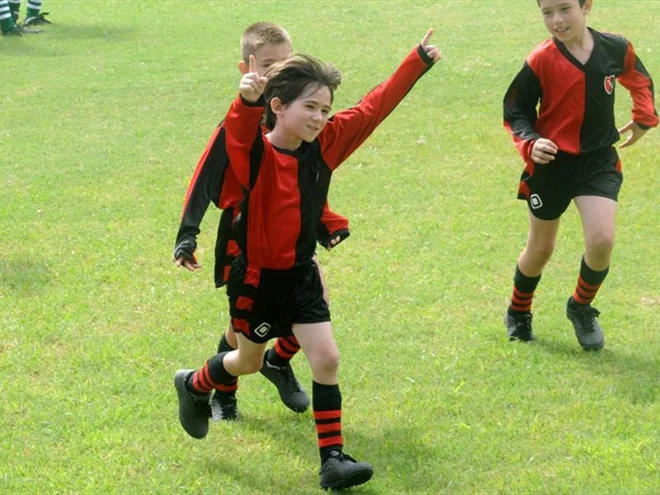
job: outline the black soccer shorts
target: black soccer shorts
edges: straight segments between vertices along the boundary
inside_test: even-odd
[[[227,289],[230,306],[230,314],[234,331],[240,332],[249,340],[256,343],[264,343],[273,338],[291,336],[293,324],[317,323],[331,320],[328,305],[323,296],[323,288],[317,264],[311,260],[304,264],[289,270],[268,270],[257,267],[247,262],[244,256],[240,255],[232,264]]]
[[[559,218],[567,208],[574,197],[586,195],[604,197],[617,201],[623,180],[621,165],[618,154],[615,148],[611,147],[585,155],[571,155],[560,151],[553,162],[543,165],[534,163],[532,167],[527,167],[522,174],[518,194],[518,199],[526,200],[531,213],[537,218],[545,220],[553,220]]]

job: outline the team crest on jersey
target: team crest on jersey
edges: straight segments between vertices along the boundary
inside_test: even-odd
[[[613,93],[615,85],[615,76],[613,75],[609,75],[604,78],[604,88],[608,95],[610,95]]]
[[[270,331],[271,325],[267,323],[264,322],[254,329],[254,333],[260,337],[263,338]]]

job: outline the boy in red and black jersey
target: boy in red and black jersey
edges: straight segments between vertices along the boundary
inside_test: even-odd
[[[243,198],[243,188],[228,165],[229,157],[226,148],[226,129],[222,122],[215,131],[201,157],[188,187],[175,246],[174,257],[178,265],[194,271],[200,268],[195,256],[196,238],[200,231],[200,224],[211,201],[223,211],[219,223],[215,248],[215,283],[218,288],[227,284],[230,265],[240,252],[232,231],[232,224],[238,212],[238,206]],[[278,338],[273,348],[267,352],[261,373],[276,386],[284,404],[295,412],[303,412],[309,407],[309,398],[297,380],[289,363],[300,348],[294,336]],[[258,71],[262,74],[273,64],[286,59],[292,52],[292,44],[288,32],[276,24],[261,22],[252,25],[246,29],[241,38],[242,59],[239,65],[239,71],[246,74],[248,60],[251,55],[255,57]],[[331,211],[326,204],[317,227],[316,240],[329,250],[350,235],[347,219]],[[237,382],[216,391],[212,400],[213,418],[218,419],[237,419],[237,409],[235,393],[238,386]],[[238,347],[231,325],[223,335],[218,348],[219,352],[232,350]]]
[[[632,145],[651,128],[658,125],[658,114],[654,107],[654,87],[650,76],[628,40],[621,36],[596,31],[586,26],[586,16],[591,10],[593,0],[537,0],[546,26],[553,37],[532,51],[504,97],[504,123],[525,162],[525,167],[518,190],[518,198],[528,202],[530,225],[528,243],[518,260],[511,303],[504,320],[511,340],[533,341],[531,306],[533,295],[544,267],[553,252],[560,217],[573,199],[580,213],[584,229],[585,249],[577,285],[567,304],[567,316],[573,324],[580,345],[588,351],[603,348],[604,336],[596,318],[600,313],[590,305],[608,272],[613,243],[617,199],[623,178],[617,151],[612,145],[620,139],[620,133],[632,133],[621,147]],[[614,121],[614,91],[617,80],[629,91],[633,100],[632,120],[618,131]]]
[[[342,398],[338,384],[339,353],[334,339],[327,302],[324,298],[318,269],[313,260],[318,222],[321,217],[333,171],[359,147],[410,91],[417,81],[441,57],[438,48],[427,43],[433,31],[429,31],[420,45],[411,51],[391,77],[366,95],[357,106],[330,116],[334,91],[341,79],[337,70],[310,57],[298,55],[272,67],[263,78],[257,73],[255,59],[251,56],[249,71],[241,80],[239,97],[233,102],[224,122],[230,167],[245,193],[240,215],[234,222],[241,253],[232,264],[228,284],[231,318],[238,340],[238,351],[218,353],[197,370],[179,370],[174,377],[179,400],[179,418],[184,429],[193,437],[202,438],[208,433],[208,399],[210,391],[233,381],[240,375],[259,371],[267,341],[290,328],[308,359],[313,375],[313,408],[321,463],[320,484],[323,488],[341,489],[365,483],[374,472],[368,463],[358,462],[343,452],[342,418]],[[254,136],[261,128],[262,116],[268,132]]]

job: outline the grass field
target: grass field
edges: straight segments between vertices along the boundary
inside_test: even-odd
[[[374,464],[375,478],[356,493],[660,493],[660,219],[660,134],[656,129],[622,155],[625,177],[612,270],[597,300],[608,343],[600,354],[580,350],[563,308],[576,280],[582,252],[581,226],[574,206],[565,215],[556,251],[536,294],[534,345],[508,344],[502,322],[516,259],[526,239],[526,206],[514,198],[522,164],[501,123],[501,97],[529,51],[547,36],[534,1],[285,1],[44,1],[54,23],[42,35],[0,41],[0,493],[313,493],[318,491],[318,456],[311,412],[295,416],[280,403],[274,388],[258,375],[242,378],[238,395],[242,421],[213,425],[205,441],[189,439],[178,423],[172,378],[176,368],[200,366],[213,353],[227,322],[226,294],[212,287],[213,244],[219,213],[209,209],[199,241],[203,271],[193,274],[174,268],[171,256],[185,190],[199,155],[238,89],[238,40],[244,27],[261,19],[287,26],[297,49],[335,63],[345,75],[334,108],[347,108],[390,73],[431,26],[445,57],[415,88],[377,132],[335,175],[329,204],[351,220],[352,236],[333,253],[319,253],[331,294],[335,332],[342,354],[341,379],[346,452]],[[660,80],[660,1],[596,0],[590,25],[630,37],[650,73]],[[628,122],[630,105],[626,90],[618,88],[617,123]],[[301,355],[292,362],[301,382],[311,391],[311,373]]]

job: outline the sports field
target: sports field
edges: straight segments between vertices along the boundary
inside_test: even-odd
[[[187,183],[210,135],[238,91],[239,35],[251,23],[268,19],[287,27],[297,50],[334,62],[345,75],[333,108],[347,108],[390,73],[431,26],[444,57],[356,154],[334,174],[329,205],[351,220],[351,237],[332,252],[319,252],[332,303],[333,323],[342,358],[340,370],[346,452],[375,466],[374,480],[353,492],[380,494],[417,493],[660,493],[660,131],[652,130],[634,146],[621,152],[625,178],[620,200],[617,239],[611,271],[595,303],[607,342],[602,353],[583,352],[563,311],[579,273],[583,232],[574,206],[564,216],[556,250],[534,298],[536,344],[508,343],[503,325],[516,259],[527,239],[526,206],[514,198],[522,163],[502,124],[502,96],[530,50],[548,37],[534,0],[362,1],[147,1],[44,0],[53,23],[40,35],[0,40],[0,493],[317,493],[318,453],[311,411],[296,416],[281,404],[275,388],[259,375],[240,378],[238,422],[214,423],[205,441],[190,439],[179,425],[173,375],[176,369],[198,367],[213,354],[228,319],[225,291],[213,287],[213,249],[219,212],[211,206],[203,224],[197,256],[205,268],[194,275],[173,265],[172,251]],[[597,0],[589,22],[594,28],[626,34],[656,82],[660,81],[660,0]],[[628,92],[617,87],[617,124],[624,125],[631,118]],[[309,392],[312,374],[302,354],[293,360],[294,369]]]

